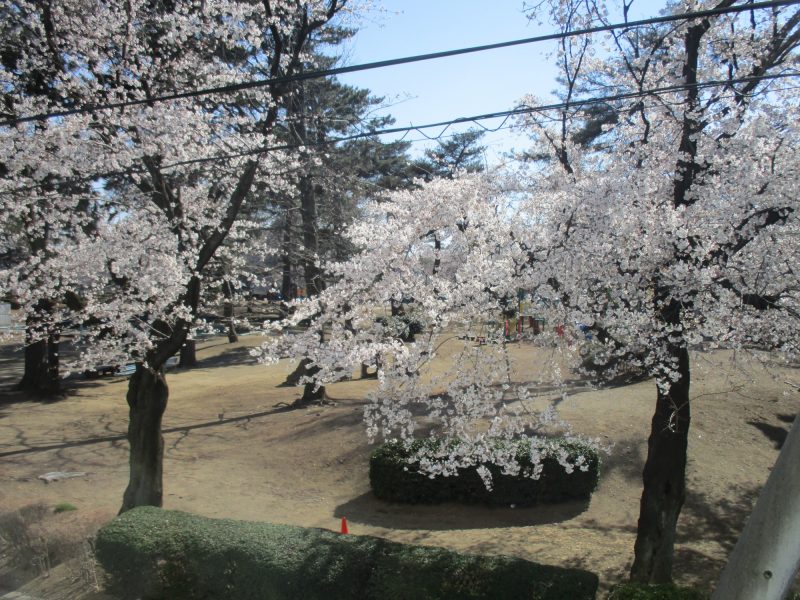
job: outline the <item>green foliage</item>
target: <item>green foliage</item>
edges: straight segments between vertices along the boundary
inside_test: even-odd
[[[466,555],[437,548],[413,546],[365,536],[343,535],[324,530],[272,524],[212,519],[149,507],[142,507],[126,512],[99,531],[96,541],[96,554],[101,565],[111,577],[113,591],[123,597],[142,597],[150,599],[279,600],[338,600],[469,599],[586,600],[594,598],[599,579],[587,571],[546,566],[510,557]]]
[[[615,587],[609,596],[608,600],[709,600],[709,594],[693,588],[679,587],[672,584],[652,584],[626,583]]]
[[[418,175],[428,180],[438,177],[453,178],[458,171],[479,172],[484,170],[484,154],[485,147],[479,144],[486,131],[474,129],[463,132],[457,133],[445,139],[438,140],[437,147],[425,150],[425,158],[416,162],[414,168]]]
[[[411,316],[405,315],[399,315],[390,317],[377,317],[376,322],[383,326],[388,334],[393,337],[397,337],[406,342],[413,342],[416,336],[424,331],[425,325],[423,322]]]
[[[77,507],[71,503],[67,502],[63,502],[56,505],[53,510],[54,513],[59,513],[73,511],[77,510]]]
[[[589,498],[598,484],[600,459],[594,449],[575,441],[557,439],[549,441],[543,450],[543,469],[538,479],[524,476],[524,471],[532,467],[530,441],[508,442],[517,444],[516,458],[523,470],[518,476],[504,475],[496,465],[486,465],[492,474],[493,489],[489,492],[474,468],[460,470],[457,477],[431,477],[420,473],[408,460],[424,445],[435,451],[439,445],[429,440],[416,440],[409,449],[399,442],[392,442],[381,445],[373,452],[370,462],[370,480],[373,491],[378,498],[389,501],[416,504],[429,504],[453,501],[459,502],[525,506],[540,503]],[[588,468],[587,472],[576,469],[571,473],[567,473],[556,457],[559,450],[565,450],[570,461],[584,455]]]

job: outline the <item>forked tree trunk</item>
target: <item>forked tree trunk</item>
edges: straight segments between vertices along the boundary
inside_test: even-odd
[[[292,387],[300,385],[300,380],[306,373],[308,366],[311,361],[307,358],[303,358],[296,368],[289,374],[285,380],[279,387]]]
[[[306,383],[304,387],[303,395],[295,403],[299,405],[314,404],[319,404],[327,402],[328,398],[325,386],[321,385],[317,388],[315,383]],[[313,375],[315,367],[309,373]]]
[[[684,348],[674,348],[673,353],[681,379],[673,383],[667,393],[658,388],[656,410],[652,420],[647,459],[643,473],[644,488],[641,499],[634,561],[631,571],[631,581],[646,583],[666,583],[671,581],[676,527],[679,514],[685,499],[685,476],[690,415],[689,393],[690,383],[690,370],[688,350]]]
[[[300,385],[302,377],[309,376],[313,377],[319,370],[319,367],[310,365],[311,360],[307,358],[303,358],[300,362],[295,370],[287,376],[286,380],[279,387],[291,387]],[[303,395],[294,404],[299,406],[301,405],[325,402],[328,399],[324,385],[319,386],[319,388],[315,389],[316,385],[314,382],[303,384]]]
[[[130,446],[130,476],[129,483],[124,493],[120,514],[134,507],[147,505],[154,506],[162,506],[163,497],[162,464],[163,466],[164,442],[161,430],[162,417],[167,406],[168,388],[163,369],[153,370],[139,363],[129,382],[127,397],[129,413],[128,439]]]

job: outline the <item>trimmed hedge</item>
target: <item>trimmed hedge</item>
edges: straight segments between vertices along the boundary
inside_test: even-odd
[[[369,472],[372,489],[376,497],[387,501],[415,504],[431,504],[447,502],[483,503],[493,505],[505,505],[528,506],[540,503],[590,498],[598,483],[600,462],[597,452],[592,448],[575,441],[557,439],[548,441],[544,449],[543,469],[539,478],[535,480],[522,474],[514,476],[502,474],[501,469],[495,465],[486,465],[492,475],[493,489],[489,492],[474,467],[460,470],[458,476],[431,478],[415,469],[407,460],[424,445],[436,450],[436,443],[429,440],[416,440],[408,450],[401,442],[391,442],[381,445],[372,453]],[[568,474],[555,457],[559,449],[566,450],[570,461],[581,455],[586,458],[587,472],[577,469]],[[516,458],[523,469],[532,467],[529,441],[517,442]]]
[[[389,335],[400,338],[403,342],[413,342],[416,336],[424,331],[425,327],[424,322],[407,315],[397,315],[399,316],[386,317],[384,316],[378,317],[375,321],[386,329]]]
[[[342,535],[325,530],[273,524],[214,519],[144,506],[125,513],[101,529],[96,540],[96,556],[112,580],[112,591],[125,597],[140,596],[147,599],[194,600],[281,600],[325,600],[480,599],[579,600],[595,598],[598,576],[587,571],[541,565],[512,557],[467,555],[438,548],[407,545],[367,536]]]
[[[709,594],[693,588],[679,587],[673,584],[652,584],[626,583],[615,587],[609,596],[609,600],[709,600]]]

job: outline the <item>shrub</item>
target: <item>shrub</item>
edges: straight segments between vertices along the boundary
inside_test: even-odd
[[[708,600],[709,594],[693,588],[679,587],[672,584],[652,584],[626,583],[615,587],[609,596],[609,600]]]
[[[24,506],[17,510],[0,513],[0,539],[9,545],[13,551],[12,556],[15,563],[24,567],[29,567],[35,564],[43,563],[48,554],[47,541],[42,534],[41,523],[50,510],[43,502]]]
[[[373,537],[338,534],[325,530],[273,524],[212,519],[149,507],[141,507],[124,513],[97,533],[96,558],[111,577],[113,591],[121,595],[140,596],[151,599],[280,600],[421,599],[480,599],[577,600],[594,598],[599,579],[587,571],[546,566],[511,557],[467,555],[438,548],[405,545]]]
[[[424,331],[425,326],[422,321],[407,315],[400,315],[389,317],[377,317],[376,322],[384,327],[385,331],[391,336],[400,338],[403,342],[413,342],[416,336]]]
[[[378,498],[394,502],[417,504],[429,504],[454,501],[459,502],[527,506],[539,503],[589,498],[597,485],[599,474],[599,458],[597,452],[589,446],[573,440],[557,439],[547,441],[542,449],[542,470],[538,480],[527,476],[523,472],[532,467],[530,441],[508,442],[517,444],[516,458],[523,470],[519,475],[504,475],[496,465],[485,465],[492,474],[493,489],[488,491],[475,468],[461,469],[457,476],[431,478],[409,463],[409,458],[425,445],[435,451],[438,444],[429,440],[417,440],[408,448],[400,442],[391,442],[381,445],[373,452],[370,462],[370,480],[373,491]],[[555,456],[561,450],[566,451],[569,461],[573,461],[579,456],[585,456],[587,471],[576,469],[568,474]]]
[[[74,562],[77,558],[81,568],[86,562],[86,539],[97,530],[101,522],[107,521],[107,515],[90,512],[79,515],[68,510],[66,514],[55,510],[42,502],[21,507],[14,511],[0,512],[0,547],[4,543],[11,549],[9,566],[13,568],[16,579],[32,573],[45,574],[53,567],[59,564]]]

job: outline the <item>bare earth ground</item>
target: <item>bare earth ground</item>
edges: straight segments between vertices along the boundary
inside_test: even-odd
[[[558,408],[576,431],[614,443],[612,454],[605,459],[600,484],[589,505],[581,502],[521,509],[444,505],[429,507],[394,505],[375,500],[370,493],[367,472],[369,450],[361,418],[365,394],[375,385],[373,381],[346,381],[327,388],[336,405],[288,411],[284,407],[298,396],[298,389],[277,387],[295,365],[259,366],[249,357],[248,347],[259,343],[258,337],[245,337],[234,345],[219,337],[199,344],[200,368],[169,373],[170,399],[165,418],[165,507],[209,516],[287,523],[338,530],[341,517],[347,517],[351,532],[472,552],[507,554],[549,564],[580,567],[599,573],[603,590],[624,579],[631,564],[641,486],[640,478],[656,391],[652,381],[598,392],[576,389]],[[734,361],[731,352],[693,355],[693,420],[690,437],[687,500],[679,525],[675,570],[677,582],[709,588],[717,578],[800,407],[797,391],[785,394],[785,381],[800,385],[800,371],[750,359]],[[49,517],[49,523],[89,533],[117,513],[128,475],[127,430],[126,379],[68,380],[69,396],[57,402],[35,402],[9,390],[21,370],[19,351],[6,345],[0,357],[0,512],[36,503],[72,502],[79,510]],[[101,593],[89,593],[72,568],[63,565],[52,570],[49,578],[39,577],[24,583],[26,572],[10,570],[9,548],[0,567],[0,596],[22,582],[19,591],[40,598],[107,598]],[[541,365],[551,351],[517,343],[512,349],[519,381],[542,379]],[[50,471],[79,471],[88,475],[46,484],[36,477]]]

